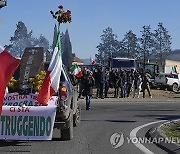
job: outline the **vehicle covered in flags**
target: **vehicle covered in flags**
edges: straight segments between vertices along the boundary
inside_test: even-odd
[[[62,66],[62,70],[60,80],[60,85],[58,93],[57,92],[58,98],[58,104],[56,114],[55,123],[54,127],[60,129],[61,131],[61,140],[69,140],[73,138],[73,127],[77,127],[80,122],[80,116],[81,112],[80,107],[78,103],[78,95],[76,87],[73,84],[70,78],[66,68],[63,64]],[[50,64],[46,63],[45,66],[49,65]]]
[[[36,47],[26,48],[21,59],[13,57],[4,47],[0,46],[0,117],[0,140],[51,140],[54,128],[60,129],[60,139],[65,140],[69,140],[73,138],[73,126],[77,126],[80,121],[80,109],[78,105],[77,92],[69,78],[65,68],[62,63],[62,53],[60,31],[60,25],[63,23],[71,22],[71,10],[64,10],[62,5],[60,5],[55,13],[51,10],[50,12],[52,16],[58,23],[58,30],[56,27],[56,32],[54,35],[53,47],[54,51],[50,62],[44,64],[44,52],[42,47]]]
[[[80,108],[78,104],[78,98],[77,91],[72,84],[65,67],[62,63],[61,49],[60,40],[60,33],[59,33],[56,45],[54,49],[52,57],[50,62],[43,62],[44,53],[43,52],[43,48],[38,47],[26,48],[21,60],[11,56],[9,52],[0,46],[0,66],[1,70],[0,83],[0,109],[1,113],[0,120],[0,139],[7,140],[52,140],[53,128],[58,128],[60,131],[60,140],[71,140],[73,137],[73,127],[77,126],[80,122]],[[12,74],[16,74],[14,78]],[[19,73],[15,72],[17,69]]]

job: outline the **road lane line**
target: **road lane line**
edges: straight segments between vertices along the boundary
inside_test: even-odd
[[[147,126],[162,122],[165,122],[169,120],[161,120],[159,121],[153,122],[142,125],[133,129],[130,133],[130,139],[137,138],[136,134],[137,134],[138,131],[144,127],[148,127]],[[138,143],[133,143],[135,146],[146,154],[155,154],[153,152],[148,149],[140,143],[136,142]]]

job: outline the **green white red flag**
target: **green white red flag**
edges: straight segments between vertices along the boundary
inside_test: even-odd
[[[41,104],[43,105],[47,105],[47,103],[51,96],[52,96],[58,91],[59,87],[60,78],[62,69],[62,54],[61,43],[60,32],[58,32],[56,47],[54,48],[53,55],[51,59],[45,79],[39,93],[37,97],[37,101]]]
[[[80,67],[76,64],[75,64],[71,67],[72,73],[72,74],[76,76],[78,78],[82,77],[83,75]]]
[[[1,114],[3,102],[6,89],[6,86],[7,88],[9,82],[15,71],[19,65],[20,64],[20,60],[15,58],[16,57],[14,57],[6,50],[1,46],[0,47],[0,114]]]

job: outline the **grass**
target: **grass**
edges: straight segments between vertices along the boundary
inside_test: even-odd
[[[180,122],[177,122],[172,124],[169,126],[170,127],[165,130],[165,135],[170,138],[176,138],[178,142],[179,139],[180,141]]]

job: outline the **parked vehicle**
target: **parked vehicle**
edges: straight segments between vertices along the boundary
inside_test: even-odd
[[[113,69],[124,69],[129,70],[134,69],[134,71],[137,67],[137,63],[135,59],[127,58],[122,58],[116,57],[118,58],[114,58],[110,59],[110,67]]]
[[[159,73],[161,74],[157,74],[155,77],[155,85],[161,89],[169,88],[167,89],[171,90],[175,92],[178,92],[180,87],[180,74],[164,73]]]
[[[155,81],[155,79],[154,78],[150,78],[149,81],[150,88],[152,89],[156,88]]]

